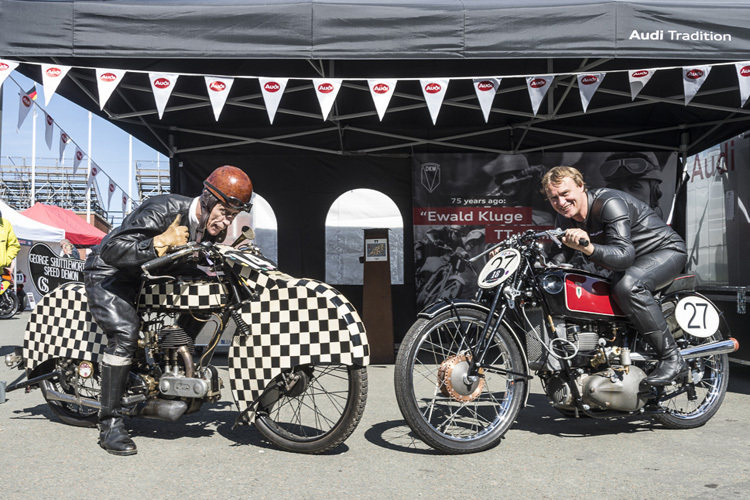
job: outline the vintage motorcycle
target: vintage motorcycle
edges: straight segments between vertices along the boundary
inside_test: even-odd
[[[248,227],[232,246],[190,243],[143,265],[144,277],[137,307],[141,318],[141,335],[122,404],[125,415],[173,421],[219,399],[223,384],[217,368],[210,363],[230,318],[236,325],[228,355],[228,375],[231,391],[240,413],[234,425],[253,422],[262,435],[282,449],[304,453],[321,453],[337,447],[354,431],[364,413],[368,384],[369,347],[364,326],[353,306],[338,291],[323,283],[309,279],[297,279],[283,273],[252,244],[241,250],[238,246],[254,235]],[[6,365],[25,368],[28,379],[9,386],[6,392],[25,387],[39,386],[49,407],[64,423],[76,426],[95,426],[100,405],[100,360],[107,340],[90,315],[83,284],[71,283],[59,287],[39,301],[27,324],[23,349],[6,357]],[[154,275],[150,273],[187,259],[198,259],[207,266],[205,279]],[[202,354],[191,335],[178,325],[181,314],[216,326]]]
[[[4,267],[2,271],[0,283],[0,319],[8,319],[14,316],[19,310],[19,298],[14,287],[12,272],[10,268]]]
[[[560,247],[560,228],[541,232],[528,231],[513,236],[474,258],[495,251],[478,275],[479,291],[474,300],[441,300],[424,309],[406,335],[400,347],[395,364],[395,391],[400,411],[415,434],[428,445],[444,453],[458,454],[482,451],[497,445],[516,419],[529,396],[531,373],[535,371],[551,404],[565,417],[605,418],[645,414],[669,428],[689,429],[704,425],[721,406],[728,385],[728,354],[739,348],[714,304],[695,291],[695,276],[682,275],[656,294],[664,315],[690,369],[688,376],[665,387],[648,387],[643,381],[657,360],[654,351],[643,340],[609,295],[610,281],[592,273],[549,262],[546,247],[550,239]]]

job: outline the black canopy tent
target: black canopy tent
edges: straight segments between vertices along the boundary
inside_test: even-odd
[[[694,153],[750,128],[750,110],[741,107],[734,61],[750,60],[750,3],[731,1],[661,1],[513,0],[349,1],[287,0],[257,1],[50,1],[0,0],[0,56],[23,63],[18,70],[41,82],[39,62],[73,66],[56,92],[104,117],[171,158],[172,191],[195,194],[208,171],[225,162],[239,165],[251,175],[259,192],[272,204],[279,221],[279,265],[293,274],[322,278],[324,274],[324,221],[329,205],[346,190],[359,187],[378,189],[393,198],[404,215],[407,282],[410,276],[411,156],[429,152],[535,153],[544,151],[643,150]],[[219,121],[214,117],[202,75],[237,77]],[[451,78],[436,125],[432,123],[418,78]],[[274,122],[270,125],[257,78],[290,77]],[[379,121],[365,79],[378,77],[400,80],[383,120]],[[345,79],[328,119],[324,121],[310,78],[339,77]],[[147,72],[180,73],[162,119],[158,116]],[[130,70],[101,112],[99,108],[94,67]],[[484,119],[472,85],[472,77],[503,77],[487,123]],[[711,73],[695,98],[685,106],[681,67],[711,64]],[[578,94],[576,73],[603,72],[607,74],[585,114]],[[533,115],[525,76],[557,75],[537,114]],[[626,70],[660,68],[642,92],[632,100]],[[408,283],[396,292],[398,304],[410,303],[414,292]]]

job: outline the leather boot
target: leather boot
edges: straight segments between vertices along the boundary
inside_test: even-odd
[[[653,386],[663,386],[671,384],[674,380],[688,375],[689,367],[683,358],[670,331],[666,329],[663,331],[653,331],[644,334],[644,338],[655,350],[658,356],[659,362],[656,367],[645,380],[646,383]]]
[[[101,447],[111,454],[118,455],[132,455],[137,453],[136,446],[125,428],[121,411],[121,401],[130,370],[130,365],[122,365],[114,366],[101,363],[101,408],[99,414],[99,428],[100,432],[99,443]]]

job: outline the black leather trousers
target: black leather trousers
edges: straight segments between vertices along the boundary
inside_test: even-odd
[[[687,261],[687,254],[681,251],[669,250],[659,250],[637,258],[631,267],[625,271],[614,274],[612,282],[612,296],[640,333],[645,333],[657,331],[662,332],[668,328],[659,305],[654,298],[653,292],[667,285],[681,273]]]

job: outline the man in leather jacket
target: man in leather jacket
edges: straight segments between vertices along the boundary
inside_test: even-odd
[[[577,250],[593,263],[613,271],[612,292],[614,299],[659,357],[659,363],[646,379],[646,383],[657,386],[670,384],[673,380],[687,375],[688,367],[681,355],[660,308],[653,295],[654,291],[667,285],[682,271],[687,261],[686,244],[648,205],[627,193],[607,188],[588,190],[579,171],[575,168],[562,166],[551,169],[542,179],[542,189],[558,215],[558,226],[567,230],[562,240],[566,247],[565,252],[569,256]]]
[[[109,340],[101,361],[101,409],[99,413],[100,446],[110,453],[117,455],[131,455],[136,453],[136,447],[124,426],[121,403],[139,336],[140,320],[136,310],[136,303],[141,283],[141,265],[191,241],[222,241],[230,224],[238,213],[251,209],[252,184],[247,175],[237,167],[223,166],[216,169],[205,181],[202,194],[194,199],[179,195],[161,195],[149,198],[123,220],[122,225],[108,234],[89,254],[84,267],[84,280],[90,312]]]

